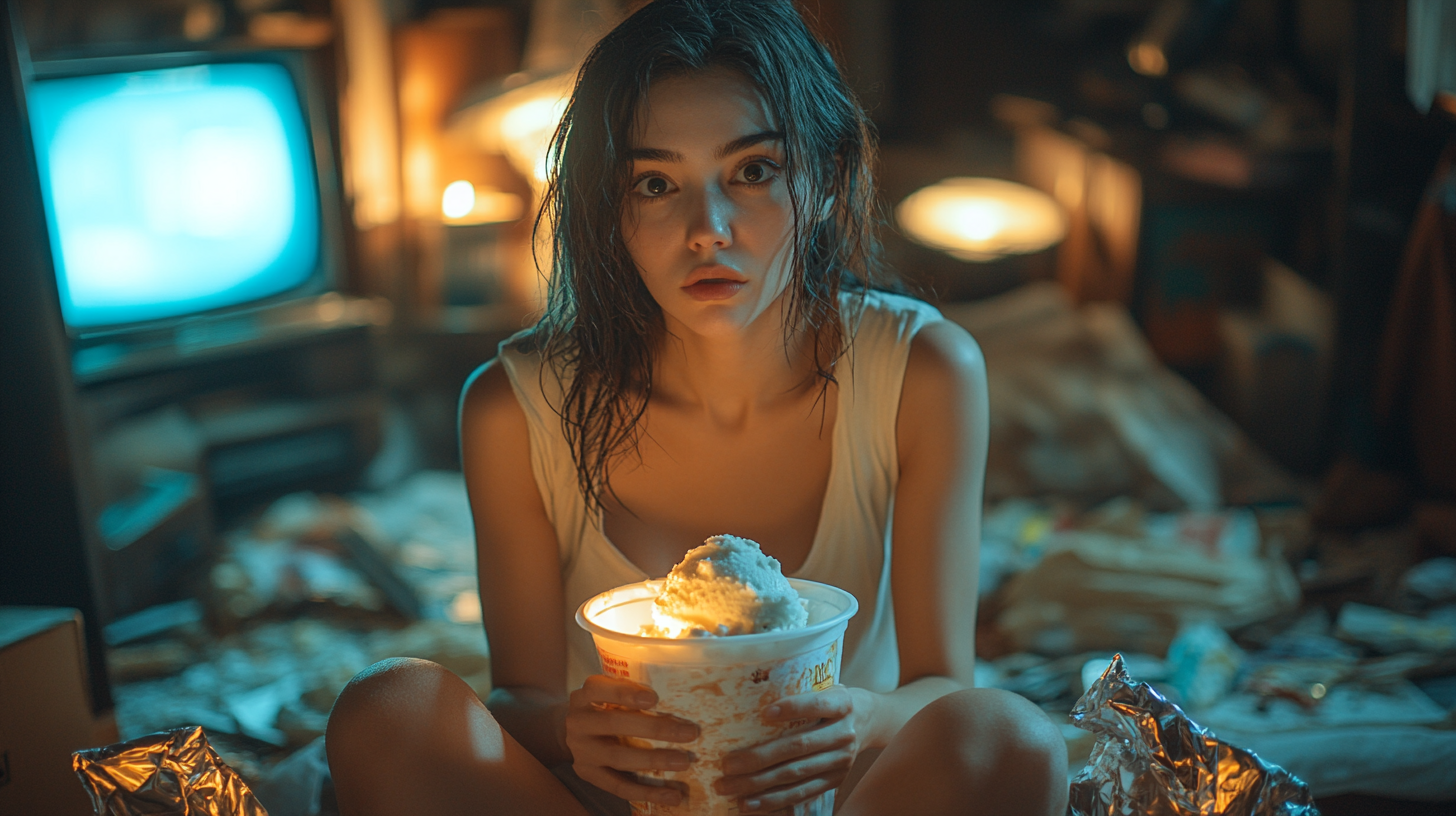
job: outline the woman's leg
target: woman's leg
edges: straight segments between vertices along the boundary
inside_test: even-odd
[[[1018,695],[995,689],[972,689],[950,694],[931,703],[910,720],[872,764],[838,809],[839,816],[940,816],[995,816],[999,814],[1062,816],[1066,813],[1068,789],[1066,748],[1059,731],[1039,708]]]
[[[486,816],[490,814],[540,814],[544,816],[584,816],[585,810],[552,773],[502,730],[472,690],[458,676],[429,661],[401,658],[382,661],[357,675],[342,692],[331,711],[326,738],[327,754],[341,812],[345,816],[395,816],[413,814]]]

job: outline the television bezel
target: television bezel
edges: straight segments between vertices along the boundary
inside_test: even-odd
[[[104,325],[79,327],[64,323],[75,350],[103,343],[126,343],[128,336],[163,336],[173,333],[180,326],[211,318],[225,318],[263,311],[338,291],[345,257],[339,171],[330,107],[324,93],[321,68],[314,62],[324,57],[317,49],[225,47],[217,49],[79,57],[32,62],[27,77],[27,90],[32,81],[127,73],[204,65],[248,63],[278,63],[287,71],[299,101],[313,159],[312,168],[318,202],[319,243],[315,268],[303,283],[275,294],[238,303],[166,317]],[[38,162],[45,153],[36,145]],[[47,214],[47,230],[55,229]]]

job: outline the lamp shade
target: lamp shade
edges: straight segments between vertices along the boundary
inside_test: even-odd
[[[914,241],[967,261],[988,261],[1010,255],[1040,251],[1059,242],[1066,234],[1067,218],[1060,206],[1049,196],[1028,186],[998,179],[952,177],[912,193],[896,207],[896,219],[903,232]]]

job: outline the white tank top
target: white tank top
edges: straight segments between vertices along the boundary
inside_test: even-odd
[[[816,535],[803,566],[791,576],[831,584],[855,594],[860,606],[846,633],[840,683],[888,693],[898,686],[899,664],[890,582],[892,510],[899,471],[896,434],[898,407],[911,340],[923,326],[943,319],[937,309],[912,298],[870,291],[861,310],[852,308],[855,298],[843,297],[846,334],[853,338],[846,356],[837,364],[838,404],[832,442],[832,464]],[[608,589],[654,577],[646,575],[605,537],[600,513],[588,511],[555,407],[561,405],[561,390],[555,376],[541,370],[541,355],[512,348],[520,334],[500,344],[499,355],[527,419],[533,473],[558,541],[564,591],[569,691],[580,687],[587,676],[601,672],[591,637],[575,623],[575,612],[582,602]]]

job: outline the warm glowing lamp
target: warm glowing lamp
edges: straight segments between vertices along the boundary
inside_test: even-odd
[[[475,143],[483,148],[504,154],[514,167],[540,192],[549,174],[548,153],[551,139],[561,119],[575,80],[574,72],[569,71],[524,84],[506,91],[469,112],[467,126],[473,134]]]
[[[512,221],[520,219],[525,205],[519,195],[496,190],[476,188],[471,182],[459,179],[446,186],[441,199],[441,211],[444,223],[452,225],[474,225]]]
[[[1167,76],[1169,70],[1170,45],[1177,41],[1189,23],[1195,16],[1192,0],[1160,0],[1149,15],[1143,28],[1128,46],[1127,59],[1131,68],[1140,74],[1151,77]]]
[[[447,127],[451,134],[485,152],[502,155],[530,184],[534,208],[541,204],[550,172],[550,147],[573,89],[580,61],[596,40],[620,19],[623,4],[616,0],[531,0],[530,21],[522,70],[466,100],[451,117]],[[516,290],[539,305],[545,300],[544,280],[552,268],[549,227],[534,233],[534,251],[521,255],[528,262],[510,272]],[[490,195],[476,189],[476,203],[465,220],[444,219],[447,224],[471,223],[483,210],[498,206],[512,213],[510,221],[520,217],[525,205],[518,197],[502,198],[506,193]]]
[[[1146,76],[1159,77],[1168,73],[1168,65],[1166,55],[1163,48],[1156,43],[1144,41],[1136,43],[1129,47],[1128,54],[1128,62],[1135,71]]]
[[[917,242],[968,261],[987,261],[1010,255],[1040,251],[1059,242],[1066,233],[1067,219],[1060,206],[1048,195],[1027,186],[999,179],[955,177],[946,179],[910,194],[896,209],[896,220],[908,236]]]
[[[521,71],[509,76],[482,96],[466,102],[453,118],[451,129],[465,134],[475,145],[488,152],[504,154],[515,168],[529,180],[538,199],[549,175],[548,149],[572,91],[581,59],[595,42],[620,19],[622,4],[614,0],[532,0],[526,47]]]
[[[476,196],[474,187],[469,181],[459,180],[451,183],[445,188],[442,198],[442,213],[446,219],[457,219],[468,215],[475,205]]]

